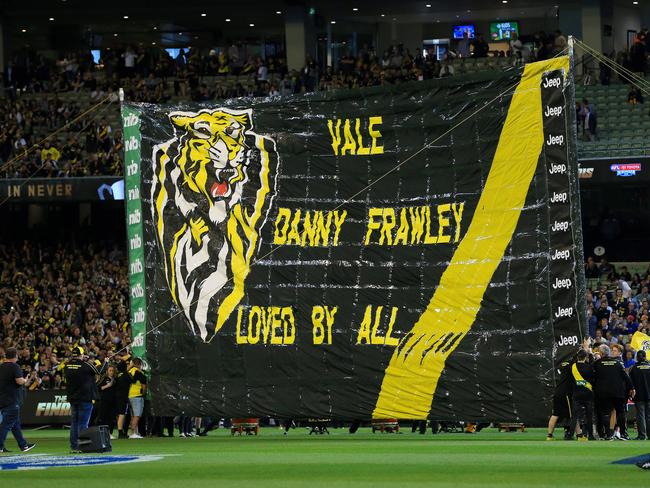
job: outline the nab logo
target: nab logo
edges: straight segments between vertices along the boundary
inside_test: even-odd
[[[138,333],[134,338],[131,344],[132,347],[144,347],[144,334],[142,333]]]
[[[128,198],[130,201],[137,200],[140,198],[140,193],[139,188],[136,187],[128,190]]]
[[[133,263],[130,264],[130,270],[132,275],[135,274],[142,273],[143,271],[143,267],[141,262],[140,259],[136,259]]]
[[[131,163],[127,165],[127,176],[134,176],[138,171],[138,166],[133,160]]]
[[[133,225],[138,224],[141,222],[141,214],[139,209],[137,209],[133,212],[128,215],[129,225]]]
[[[142,298],[144,295],[144,290],[141,284],[137,283],[131,290],[131,297],[134,298]]]
[[[127,140],[125,142],[125,151],[139,150],[139,143],[137,139],[133,136],[132,136]]]
[[[133,238],[130,239],[130,249],[133,250],[140,249],[142,245],[142,240],[139,235],[140,234],[135,234]]]
[[[566,221],[560,221],[562,222],[555,221],[550,229],[554,232],[559,231],[563,231],[563,232],[567,231],[569,227],[569,223]]]
[[[547,146],[562,145],[564,144],[564,136],[562,135],[552,136],[554,135],[549,134],[546,144]]]
[[[133,127],[133,126],[137,125],[140,121],[138,117],[137,117],[133,114],[129,114],[129,115],[123,118],[123,124],[125,128]]]
[[[560,339],[558,342],[558,346],[577,346],[578,344],[578,340],[577,336],[572,336],[566,337],[562,335],[560,335]]]
[[[565,174],[568,167],[564,164],[559,164],[551,163],[549,170],[549,174],[553,175],[554,174]]]
[[[143,323],[145,319],[145,313],[143,309],[139,308],[133,315],[133,323]]]

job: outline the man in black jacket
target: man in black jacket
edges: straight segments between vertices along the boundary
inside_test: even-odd
[[[11,431],[18,444],[21,451],[26,452],[32,449],[36,445],[27,442],[22,435],[20,420],[21,394],[21,387],[27,383],[20,368],[17,363],[17,352],[15,348],[8,348],[5,354],[6,356],[5,361],[0,364],[0,416],[3,420],[0,424],[0,453],[6,453],[11,452],[3,446],[9,432]]]
[[[633,398],[635,394],[634,387],[630,378],[626,372],[623,364],[618,358],[610,356],[610,347],[604,344],[599,347],[601,358],[595,362],[595,390],[599,400],[599,415],[605,430],[606,438],[610,440],[614,438],[611,431],[610,418],[612,410],[616,410],[619,429],[617,438],[627,439],[625,416],[625,401],[628,397]]]
[[[636,359],[636,364],[630,369],[630,376],[636,392],[634,399],[635,403],[636,411],[637,429],[638,435],[635,440],[643,440],[647,439],[647,428],[650,427],[650,364],[647,360],[646,356],[646,352],[641,350],[637,352]]]
[[[578,436],[579,441],[594,440],[593,431],[593,402],[594,398],[593,394],[594,374],[593,366],[589,362],[589,353],[583,349],[577,352],[577,361],[571,365],[572,376],[574,380],[573,389],[573,405],[572,432],[575,432],[578,425],[581,427],[581,432]]]
[[[66,379],[67,399],[71,407],[70,446],[73,453],[80,452],[78,448],[78,439],[79,431],[87,429],[90,420],[96,388],[96,375],[102,375],[108,364],[108,359],[107,357],[99,370],[92,362],[88,362],[83,350],[80,346],[75,346],[72,351],[73,357],[65,366],[64,370]]]

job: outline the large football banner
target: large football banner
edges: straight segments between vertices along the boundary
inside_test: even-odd
[[[133,279],[133,320],[146,320],[146,357],[150,367],[153,408],[159,414],[357,419],[380,418],[539,421],[547,417],[558,363],[570,357],[581,343],[584,330],[582,252],[574,135],[573,90],[568,58],[562,57],[517,69],[365,89],[195,104],[159,105],[128,103],[123,108],[131,140],[126,140],[129,179],[128,212],[142,212],[142,248],[130,248],[132,273],[139,271],[133,260],[144,259],[144,279]]]

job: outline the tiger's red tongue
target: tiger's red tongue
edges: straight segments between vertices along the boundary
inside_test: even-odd
[[[227,193],[228,189],[228,184],[225,180],[224,182],[216,182],[212,185],[211,192],[210,192],[213,197],[221,197],[225,195]]]

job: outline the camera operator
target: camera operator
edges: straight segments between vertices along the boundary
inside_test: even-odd
[[[630,378],[625,371],[623,363],[614,355],[610,355],[610,347],[603,344],[599,346],[600,358],[594,364],[595,376],[595,389],[598,397],[599,409],[598,413],[605,431],[605,435],[608,440],[617,439],[627,439],[625,416],[625,409],[627,398],[633,398],[635,394],[634,387]],[[610,422],[612,410],[615,410],[619,429],[616,436],[612,434]]]
[[[573,392],[573,408],[572,431],[576,431],[578,425],[581,433],[577,437],[579,441],[594,440],[593,431],[593,409],[594,397],[593,393],[594,373],[593,365],[589,361],[589,353],[585,350],[580,350],[577,354],[577,362],[571,365],[572,375],[574,379]]]
[[[78,444],[78,439],[79,431],[87,429],[91,417],[96,389],[96,376],[103,374],[108,365],[108,356],[105,359],[103,364],[99,370],[92,362],[87,361],[88,357],[84,355],[84,350],[79,346],[75,346],[72,351],[72,358],[65,366],[64,370],[66,379],[67,397],[71,407],[70,446],[73,453],[79,453]]]
[[[4,444],[8,434],[11,431],[22,452],[27,452],[34,448],[35,444],[26,442],[22,434],[20,420],[20,409],[22,401],[22,394],[21,387],[29,383],[23,376],[23,372],[17,364],[17,352],[15,348],[8,348],[5,353],[5,359],[0,366],[0,414],[2,418],[0,425],[0,453],[9,453],[10,451],[5,448]]]
[[[636,356],[636,364],[630,369],[630,376],[636,392],[634,399],[636,411],[637,431],[638,434],[636,440],[647,440],[647,428],[650,427],[650,362],[647,361],[646,352],[640,349]]]

